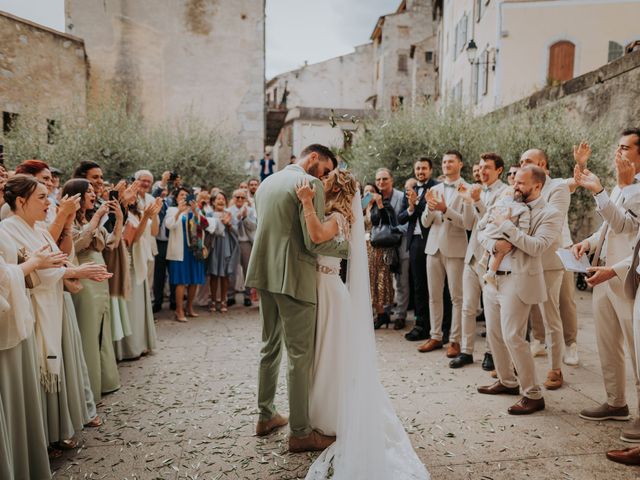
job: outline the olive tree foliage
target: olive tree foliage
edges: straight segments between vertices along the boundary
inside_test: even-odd
[[[208,187],[215,186],[231,191],[245,177],[242,168],[246,155],[236,138],[211,128],[196,116],[188,114],[172,123],[149,124],[137,110],[127,112],[124,101],[112,100],[88,108],[86,116],[73,111],[61,112],[58,116],[55,124],[48,132],[42,118],[33,113],[27,112],[21,115],[9,133],[4,136],[5,162],[10,169],[26,159],[40,159],[63,171],[66,180],[70,177],[75,167],[83,160],[93,161],[101,165],[106,180],[114,182],[132,176],[138,169],[150,169],[158,179],[164,170],[171,170],[179,173],[187,185]]]
[[[507,116],[498,112],[481,117],[474,117],[468,110],[455,105],[439,110],[432,105],[412,111],[407,110],[386,114],[367,124],[355,137],[354,145],[344,156],[351,168],[363,182],[373,181],[376,168],[387,167],[393,172],[396,188],[401,188],[405,179],[412,176],[413,164],[418,157],[427,156],[434,161],[434,178],[441,174],[441,158],[445,152],[452,149],[460,151],[464,158],[463,176],[471,182],[471,164],[478,162],[482,152],[497,152],[505,161],[505,171],[512,164],[517,163],[522,153],[529,148],[541,148],[548,154],[551,177],[569,178],[573,176],[573,146],[583,141],[589,142],[593,151],[588,167],[611,186],[615,177],[612,170],[614,150],[619,128],[624,127],[605,120],[597,124],[584,125],[578,122],[560,106],[512,112]],[[571,229],[575,233],[580,229],[587,213],[593,210],[593,200],[590,194],[579,188],[572,197],[570,216]]]

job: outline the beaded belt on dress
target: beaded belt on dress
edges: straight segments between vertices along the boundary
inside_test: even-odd
[[[330,267],[322,265],[317,264],[316,267],[316,271],[317,271],[324,274],[329,274],[338,275],[340,272],[340,267]]]

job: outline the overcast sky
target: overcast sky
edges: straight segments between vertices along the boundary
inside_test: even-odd
[[[378,17],[384,14],[394,12],[401,0],[267,0],[266,39],[266,74],[268,79],[277,74],[300,67],[306,61],[313,63],[351,52],[354,46],[367,42]],[[0,0],[0,9],[58,30],[64,31],[64,0]]]

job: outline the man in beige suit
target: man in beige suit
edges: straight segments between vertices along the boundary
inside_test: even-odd
[[[547,295],[541,258],[556,239],[562,227],[563,214],[546,203],[541,194],[546,178],[545,171],[535,166],[524,166],[516,175],[514,188],[516,200],[524,202],[531,209],[531,219],[528,233],[517,228],[510,220],[508,215],[494,220],[504,238],[496,241],[484,234],[484,230],[478,231],[478,239],[487,251],[509,253],[502,262],[496,276],[496,286],[488,284],[484,288],[485,314],[487,325],[487,337],[491,347],[499,380],[492,385],[478,388],[479,393],[519,395],[518,383],[522,389],[523,397],[507,411],[511,414],[530,414],[545,408],[540,387],[536,379],[533,357],[525,337],[528,316],[532,305],[546,302]],[[513,365],[519,374],[516,378]]]
[[[462,275],[464,267],[464,258],[468,243],[462,215],[463,199],[457,191],[461,184],[468,190],[469,186],[461,177],[463,162],[460,152],[452,150],[444,154],[442,161],[442,171],[446,178],[444,182],[437,185],[427,192],[427,207],[422,215],[421,221],[423,226],[431,229],[427,241],[425,252],[427,256],[427,272],[431,321],[430,338],[417,349],[423,353],[442,348],[443,300],[443,294],[446,275],[452,302],[452,315],[449,346],[446,353],[449,358],[456,358],[460,352],[462,301]]]
[[[636,351],[640,351],[640,251],[640,234],[635,241],[635,245],[632,256],[629,257],[630,267],[627,272],[624,284],[624,292],[629,299],[633,299],[634,303],[633,312],[634,340]],[[633,447],[635,448],[617,449],[607,452],[607,458],[613,461],[629,465],[640,465],[640,447]],[[636,367],[640,372],[640,359],[636,358]]]
[[[551,391],[560,388],[564,382],[561,369],[564,343],[562,320],[560,314],[560,294],[564,273],[564,267],[560,259],[555,252],[563,246],[563,239],[562,230],[568,222],[568,214],[571,198],[569,188],[563,179],[552,179],[547,173],[545,183],[541,195],[547,203],[561,212],[563,216],[563,226],[558,232],[554,241],[542,257],[545,283],[547,287],[547,300],[540,305],[532,308],[532,316],[534,320],[542,321],[546,335],[546,344],[551,353],[550,358],[550,366],[544,386]],[[549,162],[546,153],[540,149],[531,149],[524,152],[521,157],[521,165],[535,165],[548,172],[549,168]]]
[[[463,212],[464,229],[472,231],[464,260],[463,285],[462,332],[461,353],[449,363],[451,368],[459,368],[472,363],[475,340],[477,311],[484,283],[483,276],[486,270],[480,263],[485,251],[477,240],[477,225],[486,212],[495,202],[508,186],[499,180],[505,166],[503,160],[497,153],[485,153],[480,156],[480,176],[483,187],[474,184],[468,192],[460,195],[464,198]]]
[[[639,227],[640,205],[639,183],[640,179],[640,130],[627,130],[620,137],[615,160],[617,184],[609,198],[598,177],[587,170],[581,171],[577,165],[574,179],[578,184],[594,194],[598,210],[604,221],[599,230],[590,237],[574,246],[573,251],[577,258],[586,253],[593,253],[592,270],[588,282],[593,288],[593,309],[596,331],[596,337],[607,398],[606,402],[597,407],[581,410],[580,416],[588,420],[600,421],[605,419],[626,420],[630,418],[625,392],[626,377],[624,347],[625,342],[631,359],[635,360],[636,356],[632,315],[633,301],[625,295],[623,281],[629,266],[629,259]],[[622,432],[622,440],[640,442],[640,421],[636,421]],[[632,362],[637,398],[640,399],[640,384],[636,362]]]

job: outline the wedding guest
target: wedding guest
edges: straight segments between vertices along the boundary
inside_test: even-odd
[[[460,152],[452,150],[445,153],[442,160],[442,167],[446,180],[429,190],[425,196],[427,204],[421,218],[422,226],[431,228],[427,241],[425,251],[427,255],[427,271],[431,320],[430,338],[417,349],[422,352],[429,352],[443,347],[443,330],[444,306],[441,294],[444,290],[446,280],[451,295],[452,307],[451,327],[447,357],[454,358],[460,354],[462,303],[462,276],[464,268],[464,259],[468,242],[462,215],[463,200],[457,191],[460,185],[470,188],[461,177],[463,159]]]
[[[633,317],[634,325],[640,324],[640,268],[639,264],[640,248],[640,235],[636,237],[632,256],[626,260],[629,265],[624,280],[624,291],[628,299],[633,299],[634,303],[633,312]],[[618,463],[629,465],[640,465],[640,447],[632,447],[634,448],[616,449],[607,452],[607,458]],[[640,347],[640,330],[634,327],[634,344]],[[640,360],[635,357],[636,369],[640,370]],[[628,441],[635,437],[625,437]],[[640,148],[640,142],[637,147]]]
[[[50,197],[52,194],[55,187],[52,173],[47,163],[40,160],[25,160],[15,168],[15,174],[24,174],[33,176],[46,187]],[[53,222],[56,214],[56,208],[50,208],[47,214],[46,223],[49,224]],[[53,206],[58,202],[52,201]]]
[[[519,395],[521,387],[523,396],[517,403],[508,408],[508,414],[530,414],[545,408],[540,386],[537,381],[533,359],[525,334],[531,305],[545,302],[547,296],[541,257],[556,239],[563,223],[563,215],[556,209],[547,204],[541,194],[546,178],[545,171],[536,166],[527,166],[520,169],[516,175],[514,187],[516,200],[522,201],[531,208],[531,226],[527,234],[518,229],[509,219],[506,212],[502,218],[497,218],[493,221],[503,232],[504,240],[496,240],[486,237],[483,231],[478,232],[478,240],[488,252],[511,252],[507,264],[503,263],[497,275],[496,285],[487,284],[484,289],[485,315],[487,326],[487,338],[490,344],[499,380],[492,385],[479,387],[478,392],[484,394],[500,394]],[[514,372],[514,365],[517,372],[517,378]]]
[[[519,163],[517,164],[511,165],[507,174],[507,184],[512,187],[514,186],[515,180],[515,176],[520,167]]]
[[[263,181],[267,178],[274,173],[275,161],[271,157],[271,152],[265,152],[263,157],[260,161],[260,180]]]
[[[118,390],[120,383],[112,337],[111,304],[108,284],[83,280],[82,289],[72,295],[74,303],[93,395],[96,402],[100,402],[102,395]],[[96,197],[92,184],[84,179],[74,179],[65,183],[61,194],[71,196],[80,194],[81,203],[74,222],[72,232],[76,256],[75,260],[79,265],[88,264],[105,265],[102,253],[105,249],[112,249],[119,243],[123,227],[123,218],[121,210],[116,201],[105,202],[95,211]],[[113,213],[115,219],[113,232],[109,233],[101,225],[104,216]]]
[[[409,297],[409,275],[408,268],[402,270],[401,265],[404,258],[408,261],[408,255],[406,249],[402,250],[402,244],[394,251],[398,258],[397,266],[394,270],[394,301],[385,307],[389,312],[395,303],[394,311],[396,318],[394,325],[394,329],[401,329],[405,327]],[[394,188],[393,183],[394,179],[391,171],[385,168],[380,168],[376,173],[376,185],[383,199],[388,199],[390,206],[393,208],[395,216],[395,223],[399,232],[405,234],[407,227],[404,225],[399,225],[397,218],[401,211],[404,198],[403,192]]]
[[[369,268],[370,274],[371,290],[373,307],[376,314],[376,318],[373,328],[378,329],[385,325],[389,326],[391,319],[385,308],[393,304],[395,294],[393,284],[393,274],[398,270],[399,262],[397,247],[377,247],[370,244],[372,261]],[[392,176],[389,170],[381,167],[376,173],[376,192],[372,194],[372,206],[370,210],[370,219],[372,228],[383,224],[394,226],[398,224],[394,206],[402,201],[402,193],[394,189]],[[400,195],[399,199],[396,191]]]
[[[479,161],[478,163],[474,163],[472,166],[472,175],[474,180],[474,184],[480,184],[482,183],[481,178],[481,169]]]
[[[250,205],[248,197],[248,191],[244,189],[238,189],[233,194],[233,201],[229,209],[232,221],[232,226],[237,237],[239,246],[240,265],[242,269],[243,278],[246,275],[254,238],[255,231],[257,227],[257,221],[255,208]],[[243,290],[244,296],[244,306],[248,307],[252,306],[251,293],[250,289],[244,286]]]
[[[203,230],[207,227],[208,223],[206,219],[197,208],[195,198],[188,200],[190,193],[186,188],[180,187],[173,194],[178,206],[168,208],[165,219],[165,224],[169,232],[169,237],[166,257],[169,262],[169,280],[171,285],[175,285],[175,293],[176,303],[175,320],[181,322],[187,322],[187,316],[192,317],[200,316],[194,311],[193,304],[196,292],[197,286],[205,283],[205,261],[201,258],[196,258],[194,250],[190,247],[199,248],[199,253],[202,253]],[[186,299],[186,315],[184,306],[185,298],[185,289],[187,294]],[[191,244],[190,240],[196,242]]]
[[[138,182],[138,194],[137,201],[139,210],[143,211],[148,206],[155,202],[155,197],[150,193],[153,183],[153,174],[148,170],[145,169],[136,171],[133,178]],[[147,269],[148,275],[148,286],[152,289],[155,257],[158,252],[155,236],[159,233],[159,222],[156,229],[148,228],[144,230],[143,234],[149,246],[148,252],[149,254]],[[155,221],[158,221],[157,215]]]
[[[163,202],[158,217],[159,229],[155,239],[156,243],[157,253],[154,259],[153,288],[153,313],[161,311],[164,298],[164,294],[168,270],[167,252],[169,236],[169,230],[166,226],[165,222],[167,210],[175,204],[175,200],[172,193],[163,198]],[[169,296],[170,310],[175,310],[175,286],[170,284]]]
[[[587,170],[580,172],[577,166],[575,175],[576,183],[594,194],[598,212],[604,221],[600,228],[588,238],[572,247],[577,259],[584,254],[593,254],[591,274],[586,281],[593,287],[593,312],[598,350],[607,398],[604,403],[594,408],[583,409],[579,416],[587,420],[600,421],[604,419],[626,420],[630,418],[626,395],[625,343],[630,357],[636,359],[636,347],[634,343],[633,304],[631,299],[625,295],[622,281],[629,263],[628,257],[639,228],[638,217],[640,213],[640,197],[634,184],[640,181],[640,129],[629,129],[622,132],[615,155],[616,185],[609,197],[597,176]],[[640,441],[640,418],[622,431],[621,439],[636,442]],[[640,402],[640,383],[637,367],[634,361],[632,370],[636,388],[636,402]]]
[[[43,404],[40,400],[40,368],[38,362],[39,354],[34,327],[35,321],[26,287],[25,277],[36,271],[59,267],[64,264],[64,256],[46,249],[39,249],[20,265],[6,263],[5,256],[12,250],[17,254],[14,241],[0,234],[0,296],[5,302],[5,307],[0,312],[0,423],[4,423],[0,430],[0,472],[2,478],[31,479],[29,478],[47,479],[51,477],[47,447],[48,443],[43,410]],[[17,192],[24,195],[28,192]],[[10,193],[11,198],[16,194]]]
[[[406,339],[412,341],[427,339],[430,329],[429,298],[427,277],[425,248],[430,229],[423,226],[420,219],[426,207],[425,193],[438,183],[431,178],[433,170],[432,160],[427,157],[420,157],[414,164],[414,175],[417,181],[416,188],[408,191],[406,197],[403,201],[402,211],[398,216],[399,223],[408,225],[406,236],[406,247],[409,253],[410,270],[412,275],[416,323],[413,329],[405,335]]]
[[[253,207],[254,205],[254,198],[260,184],[260,182],[257,178],[253,178],[248,180],[248,187],[249,199]]]
[[[212,200],[214,222],[217,226],[212,233],[212,243],[208,261],[207,272],[209,276],[211,295],[211,311],[227,312],[227,292],[229,285],[229,278],[234,274],[239,258],[239,247],[237,238],[232,226],[232,213],[227,209],[228,201],[226,195],[220,191]]]
[[[158,219],[157,215],[162,205],[162,198],[157,198],[141,210],[141,204],[137,202],[131,205],[123,233],[123,239],[128,249],[130,260],[131,293],[126,300],[126,305],[131,325],[131,335],[124,337],[117,345],[118,359],[137,359],[153,351],[156,347],[156,330],[153,315],[148,277],[149,260],[152,250],[149,240],[158,232]]]
[[[546,389],[553,390],[560,388],[564,382],[561,369],[564,344],[562,325],[559,306],[560,302],[560,292],[564,271],[563,261],[554,253],[563,246],[562,227],[557,233],[553,243],[549,247],[548,251],[542,256],[542,262],[545,283],[547,287],[547,300],[539,306],[532,308],[533,315],[541,315],[547,340],[547,345],[551,353],[549,361],[549,369],[544,385]],[[524,152],[521,157],[521,166],[530,165],[536,165],[546,172],[546,179],[541,194],[546,203],[558,210],[563,215],[563,224],[568,230],[568,212],[571,199],[569,189],[563,179],[552,179],[549,175],[549,160],[547,154],[542,149],[531,149]],[[532,347],[536,346],[534,341]]]
[[[504,161],[497,153],[490,152],[481,154],[479,163],[482,186],[472,185],[468,192],[462,194],[464,202],[463,207],[463,218],[466,230],[472,230],[464,260],[462,322],[462,332],[461,353],[449,363],[451,368],[459,368],[472,363],[475,343],[476,323],[476,316],[481,297],[484,284],[483,277],[485,269],[481,264],[484,251],[478,240],[478,224],[485,214],[495,203],[507,187],[500,179],[504,169]],[[493,362],[491,354],[487,351],[483,363],[483,369],[493,370]]]

